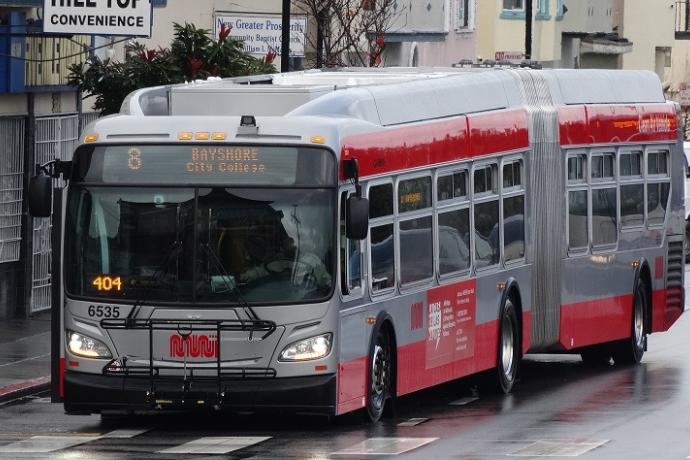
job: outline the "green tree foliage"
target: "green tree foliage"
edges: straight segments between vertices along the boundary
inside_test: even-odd
[[[103,60],[93,57],[81,64],[76,64],[70,67],[70,84],[79,87],[85,97],[95,96],[96,100],[94,107],[104,115],[113,114],[118,112],[125,97],[134,90],[146,87],[172,84],[215,76],[220,77],[228,77],[277,72],[272,63],[277,55],[270,53],[263,59],[258,59],[244,52],[241,42],[230,37],[230,29],[222,26],[218,40],[212,39],[211,32],[186,23],[186,25],[174,24],[175,36],[170,48],[151,50],[139,43],[126,45],[126,62],[117,62],[113,60]]]

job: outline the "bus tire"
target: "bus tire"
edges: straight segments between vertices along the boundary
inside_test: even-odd
[[[638,280],[635,290],[633,298],[631,329],[630,337],[616,343],[613,350],[613,358],[616,364],[628,365],[637,364],[641,361],[645,350],[646,333],[645,330],[645,320],[648,309],[647,292],[645,284],[642,280]]]
[[[391,367],[392,359],[390,339],[384,328],[378,328],[372,341],[369,352],[367,378],[366,416],[367,420],[373,423],[378,422],[382,416],[386,407],[386,401],[390,398],[392,385],[391,374],[392,376]]]
[[[505,302],[500,314],[499,325],[497,361],[494,388],[497,393],[507,394],[510,393],[517,379],[520,356],[520,334],[518,328],[519,323],[515,306],[511,298],[508,297]]]

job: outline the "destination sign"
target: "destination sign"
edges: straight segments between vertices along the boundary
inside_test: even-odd
[[[140,145],[136,146],[114,145],[112,146],[82,147],[75,156],[74,174],[71,180],[87,182],[101,182],[111,184],[160,184],[203,185],[207,184],[222,185],[310,186],[331,185],[335,184],[335,161],[333,155],[323,149],[306,147],[249,146],[239,145]]]

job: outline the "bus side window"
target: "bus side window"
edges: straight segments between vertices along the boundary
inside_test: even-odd
[[[396,274],[395,267],[394,209],[393,192],[393,183],[385,183],[369,187],[368,195],[370,202],[370,249],[369,253],[371,272],[371,288],[373,293],[389,290],[395,287]]]
[[[475,169],[473,176],[474,204],[474,241],[475,267],[481,268],[497,264],[499,262],[500,252],[499,201],[497,191],[497,166],[493,164]]]
[[[522,172],[522,161],[518,160],[503,165],[503,212],[504,260],[507,262],[523,258],[525,254],[525,237],[524,232],[525,224],[524,220],[525,210],[525,199]]]
[[[640,227],[644,225],[644,185],[642,172],[642,161],[643,155],[642,151],[622,152],[619,157],[620,167],[620,178],[621,182],[620,191],[620,202],[621,228]]]
[[[649,226],[663,225],[666,214],[670,192],[670,182],[668,156],[668,151],[658,151],[656,152],[648,152],[647,169],[647,220]]]
[[[585,154],[577,154],[568,156],[567,163],[568,203],[568,246],[569,250],[582,251],[587,249],[589,243],[588,228],[588,192],[586,180],[587,173],[586,170],[587,163]]]
[[[340,268],[341,286],[341,291],[344,296],[356,294],[361,288],[362,260],[361,253],[361,242],[356,240],[346,238],[346,205],[347,199],[350,193],[346,191],[341,193],[340,225],[340,256],[341,264]]]
[[[592,245],[597,246],[615,244],[617,240],[617,188],[615,182],[615,173],[614,169],[615,159],[615,153],[604,153],[600,154],[593,154],[591,158],[591,180],[593,184],[596,184],[596,188],[592,187]]]

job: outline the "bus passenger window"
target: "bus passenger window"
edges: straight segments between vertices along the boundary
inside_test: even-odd
[[[586,158],[583,154],[568,156],[568,182],[581,182],[585,180],[585,172]]]
[[[523,258],[525,254],[524,221],[524,194],[503,199],[504,222],[504,258],[506,262]]]
[[[644,184],[631,184],[629,185],[621,185],[621,224],[623,228],[639,226],[644,225]]]
[[[637,177],[641,176],[642,152],[634,152],[630,153],[620,154],[620,177]]]
[[[648,221],[649,225],[663,225],[666,213],[670,188],[670,184],[666,182],[667,183],[651,183],[647,185],[647,205]]]
[[[370,213],[370,218],[373,219],[380,217],[388,216],[393,214],[393,186],[391,182],[384,184],[373,186],[369,189]]]
[[[371,283],[373,293],[395,287],[394,236],[394,226],[392,223],[370,228],[371,249],[370,253],[371,263]]]
[[[475,204],[474,209],[475,237],[475,267],[480,268],[497,264],[499,260],[500,249],[499,220],[499,200]]]
[[[495,179],[496,173],[496,165],[490,165],[485,167],[479,168],[474,171],[474,193],[477,194],[496,192],[496,183]]]
[[[648,175],[668,175],[668,169],[667,152],[650,152],[648,155],[648,169],[647,171]]]
[[[522,185],[521,170],[521,161],[517,161],[503,165],[503,188],[509,188],[518,187]]]
[[[444,176],[438,178],[438,201],[440,201],[463,198],[467,200],[467,171],[461,171]]]
[[[470,265],[470,254],[469,209],[466,208],[438,214],[438,220],[439,271],[441,275],[444,275],[468,269]]]
[[[606,188],[602,189],[596,189],[592,190],[592,241],[593,245],[601,245],[612,244],[617,241],[617,222],[616,218],[617,196],[616,188]]]
[[[431,278],[433,275],[433,246],[432,217],[430,216],[400,222],[400,246],[405,249],[400,252],[401,284],[406,284]]]
[[[398,210],[400,213],[413,211],[431,207],[431,176],[417,178],[406,180],[400,180],[398,188],[398,197],[399,195]]]
[[[579,249],[588,247],[588,219],[587,190],[568,191],[568,209],[569,207],[568,222],[569,238],[568,245],[570,249]]]
[[[614,164],[615,154],[603,154],[601,155],[593,155],[592,158],[591,175],[592,179],[612,179],[614,176]]]

